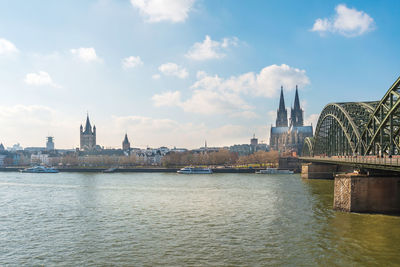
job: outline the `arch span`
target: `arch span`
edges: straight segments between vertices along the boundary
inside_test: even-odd
[[[390,155],[400,155],[400,76],[389,89],[380,101],[362,102],[332,103],[325,106],[321,113],[315,130],[315,134],[313,138],[305,141],[303,148],[304,155],[379,155],[387,154]]]

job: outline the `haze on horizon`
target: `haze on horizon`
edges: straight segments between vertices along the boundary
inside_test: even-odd
[[[399,40],[398,13],[400,1],[350,1],[309,1],[305,4],[297,1],[242,1],[172,0],[167,1],[151,0],[30,1],[0,1],[0,64],[2,68],[0,75],[0,142],[9,147],[16,143],[26,146],[44,146],[47,134],[55,137],[56,148],[74,148],[79,146],[79,126],[84,123],[88,111],[91,123],[97,126],[97,143],[106,147],[120,147],[125,133],[129,136],[133,147],[160,146],[196,148],[204,145],[205,139],[210,147],[247,143],[254,133],[261,141],[268,141],[269,127],[275,122],[280,86],[284,87],[286,105],[290,108],[294,97],[294,89],[297,84],[307,124],[311,123],[315,126],[318,114],[328,102],[379,100],[398,76]]]

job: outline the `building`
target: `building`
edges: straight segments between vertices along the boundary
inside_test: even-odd
[[[95,124],[93,127],[93,131],[92,129],[89,118],[88,114],[87,117],[85,128],[84,131],[82,124],[80,127],[80,149],[83,150],[94,150],[96,147],[96,128]]]
[[[3,144],[1,142],[0,144],[0,151],[5,151],[5,148]]]
[[[303,111],[300,106],[297,86],[296,86],[294,106],[291,110],[290,124],[288,124],[287,111],[285,105],[283,92],[283,88],[281,86],[281,90],[279,106],[277,112],[276,127],[271,127],[270,140],[270,148],[279,151],[280,153],[289,152],[295,152],[298,156],[301,152],[305,137],[313,137],[313,130],[312,126],[304,126]]]
[[[125,137],[122,143],[122,147],[123,151],[128,152],[126,153],[130,154],[130,143],[128,139],[127,134],[125,134]]]
[[[246,156],[254,153],[260,151],[267,151],[269,150],[266,144],[260,143],[258,143],[258,138],[255,137],[255,134],[253,134],[253,138],[250,139],[250,144],[236,144],[232,146],[229,147],[229,151],[235,153],[239,156]]]
[[[54,137],[50,136],[48,136],[47,139],[46,146],[46,150],[49,151],[53,151],[55,148],[54,141]]]

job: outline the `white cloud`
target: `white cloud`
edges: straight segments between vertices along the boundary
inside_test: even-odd
[[[175,76],[181,79],[183,79],[187,77],[188,75],[188,73],[186,69],[174,63],[168,62],[170,63],[166,63],[159,66],[159,71],[165,75],[170,76]]]
[[[152,79],[156,80],[160,79],[161,75],[160,77],[160,74],[153,74],[152,77]]]
[[[264,68],[256,76],[256,85],[253,92],[257,95],[269,98],[277,96],[282,85],[286,90],[293,90],[297,84],[300,88],[310,84],[309,78],[307,77],[306,72],[307,71],[292,67],[285,64],[277,65],[274,64]]]
[[[207,34],[203,42],[196,42],[189,50],[186,55],[186,57],[195,60],[200,60],[198,61],[213,59],[219,59],[224,57],[226,55],[222,52],[226,49],[231,46],[236,46],[238,42],[238,37],[229,38],[225,38],[220,42],[212,40]]]
[[[135,57],[136,56],[130,56],[125,58],[122,61],[122,65],[124,69],[126,69],[133,68],[144,64],[139,56]]]
[[[159,107],[164,106],[177,106],[181,105],[181,93],[178,91],[174,91],[176,92],[166,92],[162,94],[157,94],[152,97],[153,102],[155,106]]]
[[[175,23],[180,22],[184,22],[188,17],[189,12],[191,11],[195,0],[140,0],[131,0],[132,6],[139,9],[142,16],[146,17],[146,21],[151,23],[165,21],[169,21]]]
[[[258,115],[253,111],[254,107],[248,104],[243,97],[259,97],[272,98],[278,96],[281,84],[288,90],[293,90],[297,84],[301,88],[310,83],[305,71],[284,64],[280,65],[272,65],[264,68],[257,74],[251,72],[236,76],[232,76],[226,80],[217,76],[210,76],[201,70],[197,74],[198,80],[191,86],[192,92],[191,96],[183,101],[179,91],[162,93],[154,95],[152,99],[155,106],[176,106],[180,107],[186,112],[209,115],[218,114],[224,114],[233,117],[255,118]]]
[[[16,53],[18,52],[18,50],[14,44],[8,40],[4,39],[5,38],[0,38],[0,55],[2,55]]]
[[[8,147],[18,142],[22,144],[22,146],[45,146],[44,137],[50,133],[56,136],[56,147],[66,147],[71,148],[74,143],[76,144],[79,142],[77,130],[80,122],[71,120],[70,116],[64,116],[50,107],[38,105],[26,105],[4,106],[0,106],[0,124],[2,127],[1,142],[6,143]],[[29,129],[29,134],[26,134],[26,129]]]
[[[101,61],[101,60],[97,55],[95,49],[92,47],[86,48],[80,47],[82,48],[72,49],[71,48],[70,52],[84,62]]]
[[[310,114],[312,115],[307,116],[304,121],[304,125],[312,125],[313,127],[313,129],[314,131],[317,124],[319,117],[320,114]]]
[[[36,73],[28,73],[25,77],[24,81],[27,85],[36,86],[50,86],[52,87],[59,88],[60,86],[54,83],[52,79],[48,73],[44,71],[40,71]]]
[[[281,85],[287,90],[293,90],[297,84],[300,88],[309,84],[310,82],[305,71],[297,68],[291,67],[285,64],[279,65],[274,64],[264,68],[258,73],[249,72],[236,76],[232,76],[228,79],[224,79],[217,76],[209,76],[203,72],[198,72],[197,75],[198,79],[192,86],[191,88],[223,91],[227,91],[270,98],[276,97],[278,95]]]
[[[318,18],[315,22],[311,30],[318,32],[322,34],[326,32],[338,33],[347,37],[353,37],[361,35],[367,32],[371,31],[375,28],[375,24],[373,19],[368,14],[363,11],[359,11],[354,8],[348,8],[345,4],[341,4],[335,7],[336,14],[331,18]]]
[[[237,143],[242,143],[250,137],[249,129],[245,126],[229,124],[218,126],[214,128],[209,127],[203,123],[190,123],[180,122],[170,119],[155,118],[140,116],[124,116],[120,117],[114,116],[113,119],[114,125],[113,129],[122,129],[127,131],[132,143],[131,146],[138,147],[145,147],[148,145],[155,147],[162,146],[173,146],[191,148],[197,148],[204,145],[204,139],[211,146],[214,144],[219,146],[230,145]],[[121,137],[124,133],[120,130],[118,134],[114,133],[109,133]]]

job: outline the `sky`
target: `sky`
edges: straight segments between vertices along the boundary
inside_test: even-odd
[[[51,0],[12,1],[0,0],[0,141],[7,147],[19,142],[23,147],[45,145],[45,136],[54,136],[56,148],[79,148],[79,126],[85,122],[87,112],[97,129],[97,144],[106,147],[120,147],[126,132],[133,147],[157,147],[161,146],[195,148],[203,146],[206,139],[208,146],[226,146],[245,143],[255,134],[260,141],[268,143],[270,127],[275,123],[280,87],[284,87],[285,103],[288,109],[293,105],[295,85],[297,85],[306,123],[316,125],[319,114],[325,105],[332,102],[369,101],[379,100],[399,75],[400,43],[399,1],[298,1],[164,0],[89,0],[85,1]]]

